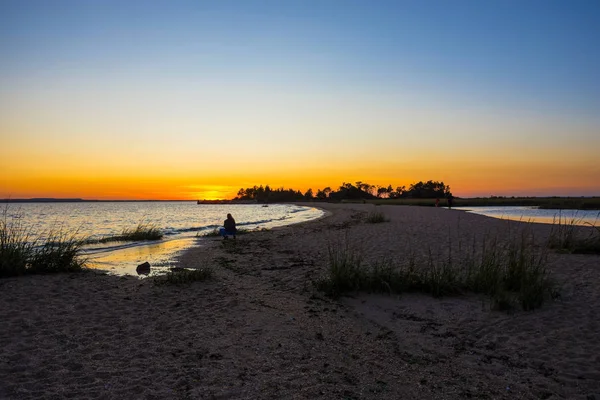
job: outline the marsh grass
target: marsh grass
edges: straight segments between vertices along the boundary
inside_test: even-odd
[[[368,223],[378,223],[389,222],[389,220],[385,215],[383,212],[375,211],[368,214],[365,220]]]
[[[33,235],[31,227],[24,227],[20,214],[8,218],[8,209],[4,209],[0,221],[0,277],[16,276],[31,273],[35,274],[79,271],[84,267],[86,260],[79,256],[83,241],[76,238],[76,233],[70,234],[66,233],[61,230],[55,230],[45,234]]]
[[[128,241],[151,240],[160,240],[163,236],[163,232],[154,224],[140,222],[135,228],[131,229],[124,229],[120,235],[106,237],[97,241],[100,243],[104,243],[116,241]]]
[[[540,308],[547,297],[553,297],[554,284],[549,278],[546,253],[536,248],[531,234],[525,231],[518,237],[512,237],[507,241],[501,241],[495,236],[486,236],[479,245],[475,240],[466,248],[460,246],[457,254],[448,253],[447,257],[435,257],[430,249],[426,262],[419,266],[412,251],[405,260],[379,260],[369,265],[363,262],[363,258],[360,252],[349,248],[347,244],[328,244],[328,266],[327,275],[315,283],[318,289],[335,298],[350,292],[362,291],[400,294],[406,292],[421,292],[437,297],[456,295],[468,292],[484,294],[490,298],[493,307],[497,309],[511,309],[519,306],[525,310]]]
[[[180,268],[176,268],[163,275],[154,278],[154,283],[159,285],[164,284],[188,284],[193,282],[204,281],[212,277],[214,273],[213,269],[209,268],[194,269]]]

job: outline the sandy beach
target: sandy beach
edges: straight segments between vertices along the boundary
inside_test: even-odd
[[[334,300],[315,289],[314,282],[326,273],[328,245],[341,242],[364,255],[366,263],[382,259],[405,260],[409,252],[421,261],[429,254],[444,258],[449,251],[487,234],[505,234],[523,229],[524,223],[500,220],[454,210],[437,208],[359,204],[314,204],[326,210],[328,215],[316,221],[238,236],[235,242],[210,237],[206,245],[188,251],[178,261],[183,268],[213,267],[216,273],[209,281],[178,285],[155,285],[152,280],[111,276],[92,271],[67,275],[28,276],[0,280],[0,399],[316,399],[449,399],[466,398],[571,399],[600,400],[600,256],[549,253],[549,267],[560,288],[560,297],[535,311],[493,312],[486,298],[469,294],[438,299],[424,294],[393,295],[357,293]],[[383,212],[390,221],[376,224],[365,223],[365,215],[374,210]],[[547,224],[529,224],[541,244],[551,231]]]

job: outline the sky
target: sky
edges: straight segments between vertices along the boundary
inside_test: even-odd
[[[314,190],[359,181],[394,187],[436,179],[450,186],[455,196],[581,196],[600,195],[600,3],[596,0],[395,0],[216,1],[0,0],[0,198],[75,197],[90,199],[201,199],[232,198],[240,188],[258,185]]]

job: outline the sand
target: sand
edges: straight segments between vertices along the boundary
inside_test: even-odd
[[[354,294],[333,301],[314,288],[313,282],[325,273],[328,243],[345,243],[365,255],[366,262],[385,258],[402,261],[411,250],[419,260],[430,252],[443,258],[449,249],[489,233],[517,232],[523,224],[453,210],[401,206],[345,205],[322,204],[329,214],[317,221],[239,236],[234,244],[214,237],[183,255],[179,261],[185,267],[214,266],[216,275],[209,281],[174,286],[156,285],[149,279],[108,276],[93,272],[65,275],[20,277],[0,280],[0,399],[275,399],[454,399],[459,398],[600,399],[600,256],[550,253],[549,262],[554,278],[561,284],[561,297],[534,311],[492,312],[486,299],[472,294],[438,299],[419,294],[393,295]],[[373,210],[383,211],[391,221],[378,224],[364,223],[364,215]],[[537,241],[543,241],[550,231],[547,225],[533,223]]]

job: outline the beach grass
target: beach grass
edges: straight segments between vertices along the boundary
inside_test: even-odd
[[[85,264],[85,260],[79,256],[83,242],[82,240],[76,238],[76,233],[70,234],[59,231],[50,233],[45,241],[32,252],[28,265],[28,272],[33,273],[47,273],[70,272],[80,272]]]
[[[365,221],[368,223],[378,223],[389,222],[389,220],[385,215],[383,212],[375,211],[368,214]]]
[[[577,240],[572,250],[573,253],[588,254],[600,254],[600,226],[588,224],[593,228],[591,232],[588,236],[581,239]]]
[[[124,229],[120,235],[105,237],[97,241],[100,243],[104,243],[118,241],[129,241],[152,240],[160,240],[163,236],[163,232],[154,224],[140,222],[135,228],[129,229]]]
[[[580,219],[574,218],[567,220],[567,218],[563,218],[559,212],[558,218],[556,215],[553,219],[552,227],[548,243],[549,247],[554,249],[571,251],[574,247],[577,241],[577,228],[581,221]]]
[[[215,274],[212,268],[191,269],[185,268],[176,268],[165,274],[154,278],[155,284],[188,284],[193,282],[204,281],[210,278]]]
[[[23,227],[19,216],[12,217],[9,221],[8,215],[8,211],[5,207],[0,224],[0,277],[21,275],[25,273],[27,268],[28,263],[34,251],[34,245],[31,231]]]
[[[548,242],[548,247],[562,252],[580,254],[600,254],[600,226],[593,224],[585,223],[592,228],[586,236],[579,226],[582,220],[575,218],[569,220],[562,218],[559,213],[558,220],[555,216]]]
[[[0,220],[0,277],[18,276],[31,273],[36,274],[80,271],[85,266],[85,260],[79,256],[83,243],[82,239],[77,239],[76,233],[66,233],[60,230],[55,230],[43,235],[34,235],[31,228],[23,226],[19,215],[12,216],[9,220],[7,209],[5,209]]]
[[[479,244],[475,241],[457,254],[449,253],[447,257],[435,257],[433,252],[429,250],[427,260],[419,263],[412,252],[403,260],[379,260],[369,264],[365,263],[363,255],[346,244],[330,244],[328,248],[327,275],[315,283],[318,289],[335,298],[347,293],[363,291],[396,294],[408,292],[421,292],[437,297],[456,295],[469,292],[483,294],[489,297],[492,303],[499,309],[516,308],[518,304],[524,311],[539,308],[555,289],[548,272],[546,253],[535,248],[532,236],[525,230],[520,236],[501,241],[495,236],[485,236]]]
[[[327,278],[320,280],[317,284],[320,289],[326,292],[333,297],[337,297],[344,293],[368,288],[369,278],[369,272],[366,266],[363,266],[362,258],[360,253],[351,249],[346,241],[345,243],[336,245],[328,244],[328,274]]]

